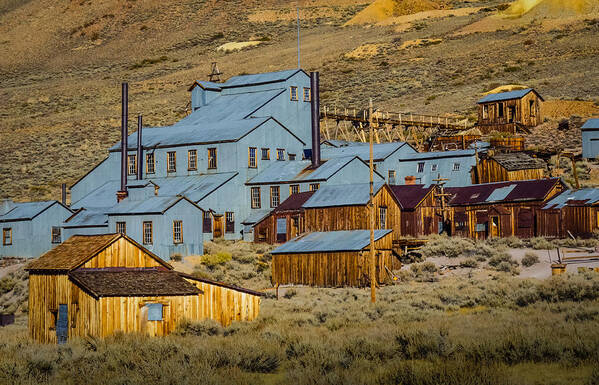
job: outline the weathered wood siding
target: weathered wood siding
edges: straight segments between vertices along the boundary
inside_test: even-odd
[[[303,210],[291,211],[272,214],[265,218],[254,227],[254,242],[265,242],[269,244],[281,243],[277,239],[277,219],[282,218],[286,218],[287,228],[285,239],[282,243],[283,243],[300,234],[305,231],[305,226],[304,224],[305,220]],[[296,230],[293,225],[293,218],[296,217],[298,222],[298,227]]]
[[[527,169],[523,170],[509,171],[506,169],[493,159],[481,159],[478,164],[478,172],[473,174],[473,183],[490,183],[504,181],[531,180],[532,179],[541,179],[545,177],[545,172],[543,168],[535,169]],[[476,174],[480,180],[476,181]]]
[[[155,267],[164,266],[155,259],[132,243],[127,241],[125,238],[120,238],[105,249],[99,252],[95,257],[91,259],[81,267],[86,268],[125,267]]]
[[[367,205],[355,205],[351,206],[343,206],[319,208],[305,208],[305,228],[306,232],[327,231],[354,230],[366,230],[370,229],[370,223],[369,210]],[[386,185],[374,196],[373,202],[375,209],[375,228],[380,229],[384,228],[393,230],[393,239],[398,239],[401,235],[401,212],[399,206]],[[379,212],[380,207],[387,207],[387,226],[381,227]]]
[[[311,253],[277,254],[273,255],[272,264],[272,284],[294,284],[324,287],[339,287],[346,286],[361,287],[369,284],[370,258],[369,247],[361,251],[345,252],[325,252]],[[384,282],[388,276],[385,266],[391,270],[400,268],[401,264],[392,253],[392,237],[388,235],[375,242],[377,257],[376,263],[377,269],[376,277],[379,283]]]
[[[595,230],[599,229],[599,208],[594,206],[566,206],[561,209],[543,210],[539,210],[539,214],[537,220],[537,224],[540,236],[565,238],[569,236],[568,232],[577,237],[588,237],[592,235]]]
[[[401,210],[401,235],[406,236],[419,237],[438,233],[441,217],[437,215],[436,200],[432,190],[414,210]]]
[[[478,124],[479,128],[483,134],[487,134],[493,131],[516,133],[516,122],[528,127],[535,127],[543,121],[541,114],[541,105],[542,101],[534,92],[530,92],[522,98],[484,103],[478,105]],[[486,117],[483,116],[483,109],[486,104],[488,107],[488,113]],[[514,114],[511,120],[508,111],[509,107],[514,109]],[[503,115],[499,117],[499,104],[503,104]],[[533,109],[531,114],[530,103],[533,102]]]

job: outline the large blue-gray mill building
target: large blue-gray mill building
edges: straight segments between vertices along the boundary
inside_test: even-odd
[[[368,175],[368,164],[358,159],[320,161],[320,143],[318,108],[318,74],[313,72],[312,78],[300,69],[260,74],[236,76],[223,83],[196,81],[191,88],[191,113],[173,125],[165,127],[144,127],[141,131],[141,146],[138,146],[138,133],[133,133],[109,149],[108,157],[71,186],[71,208],[79,211],[63,224],[65,235],[124,232],[166,260],[176,254],[184,256],[203,253],[203,240],[218,237],[240,240],[251,228],[251,224],[285,199],[291,192],[317,188],[319,183],[355,183]],[[270,170],[286,169],[295,175],[290,182],[261,177]],[[125,101],[122,108],[126,116],[127,105]],[[123,100],[128,99],[124,86]],[[321,175],[318,180],[308,175]],[[342,174],[342,178],[332,177]]]

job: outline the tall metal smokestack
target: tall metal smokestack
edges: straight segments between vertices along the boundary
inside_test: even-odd
[[[318,168],[321,162],[320,155],[320,119],[319,115],[320,111],[319,98],[319,72],[311,72],[310,75],[311,99],[311,123],[312,145],[312,168]]]
[[[120,190],[117,194],[117,200],[119,202],[127,197],[127,153],[128,145],[127,141],[128,135],[128,83],[124,82],[122,84],[122,111],[121,134],[122,137],[121,142],[121,183]]]
[[[66,183],[62,183],[61,186],[61,203],[66,206],[67,202],[67,192]]]
[[[143,115],[139,114],[137,124],[138,122],[137,133],[137,179],[139,180],[143,179],[143,157],[142,134],[142,128],[143,124],[142,120],[142,116]]]

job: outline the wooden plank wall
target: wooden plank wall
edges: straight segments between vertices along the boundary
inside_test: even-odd
[[[473,183],[490,183],[504,181],[528,180],[535,179],[541,179],[545,177],[545,172],[542,168],[511,171],[508,171],[493,159],[482,159],[478,165],[478,173],[473,173]],[[479,175],[480,181],[475,180],[477,174]]]
[[[487,134],[493,131],[515,133],[515,125],[508,123],[508,107],[515,107],[515,115],[513,121],[521,123],[525,126],[532,127],[536,126],[543,121],[541,114],[541,100],[534,92],[530,92],[522,98],[495,102],[485,103],[488,107],[488,114],[487,119],[483,119],[483,104],[478,104],[478,122],[479,128],[483,134]],[[502,117],[499,116],[499,103],[504,104],[504,113]],[[535,106],[534,114],[531,115],[529,105],[532,100]]]
[[[420,204],[413,210],[402,210],[401,213],[402,224],[401,229],[401,235],[406,236],[419,237],[438,233],[438,223],[441,218],[437,213],[436,200],[433,193],[431,191]],[[425,218],[431,218],[428,220]]]
[[[123,267],[158,267],[163,265],[141,249],[124,238],[120,238],[96,256],[85,263],[82,267],[87,268]]]
[[[273,244],[277,243],[276,224],[278,218],[286,218],[287,222],[287,240],[288,240],[298,235],[292,231],[292,218],[295,216],[299,217],[299,234],[303,233],[305,231],[304,220],[305,222],[303,210],[289,211],[272,214],[265,218],[254,227],[254,242],[265,242],[269,244]],[[266,240],[260,240],[260,233],[262,232],[266,233]]]
[[[318,208],[309,208],[305,209],[305,228],[307,232],[324,231],[355,230],[366,230],[370,228],[369,208],[365,205],[355,205],[353,206],[345,206]],[[373,202],[375,206],[375,228],[380,229],[379,207],[387,207],[387,224],[386,228],[393,230],[393,238],[398,240],[401,236],[401,211],[399,206],[391,194],[387,187],[383,187],[374,197]]]
[[[569,237],[568,231],[573,235],[577,237],[587,237],[591,236],[593,232],[599,228],[599,217],[598,219],[599,208],[591,206],[567,206],[561,209],[543,210],[539,210],[537,218],[537,227],[539,231],[539,236],[554,237],[564,238]]]

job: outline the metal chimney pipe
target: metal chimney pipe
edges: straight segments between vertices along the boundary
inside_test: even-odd
[[[142,134],[142,128],[143,124],[142,120],[142,116],[143,115],[139,114],[137,124],[138,122],[137,133],[137,180],[143,180],[143,157]]]
[[[67,200],[67,192],[66,183],[62,183],[61,186],[61,203],[66,206]]]
[[[121,184],[119,194],[117,194],[117,200],[119,201],[127,197],[127,155],[128,145],[127,141],[128,137],[128,83],[124,82],[122,84],[122,112],[121,133],[122,137],[121,142]]]
[[[311,159],[312,163],[311,168],[318,168],[321,162],[320,153],[320,123],[319,84],[319,72],[311,72],[310,75],[311,99],[311,123],[312,145],[312,155]]]

